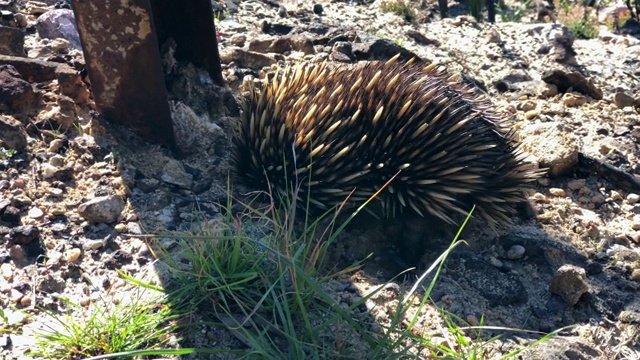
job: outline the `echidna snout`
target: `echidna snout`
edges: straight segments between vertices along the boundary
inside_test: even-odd
[[[251,89],[240,126],[235,157],[238,174],[251,186],[266,190],[271,186],[275,194],[289,194],[296,188],[299,202],[322,211],[337,206],[348,198],[351,204],[361,204],[382,189],[373,202],[373,209],[380,209],[385,216],[392,217],[409,210],[423,216],[431,215],[451,223],[454,213],[467,214],[475,203],[475,214],[493,226],[509,222],[515,204],[524,200],[523,186],[536,178],[537,173],[526,166],[508,123],[496,115],[490,102],[439,66],[430,65],[425,67],[414,63],[398,63],[397,57],[387,62],[372,62],[359,67],[341,66],[333,67],[327,64],[305,64],[290,66],[278,70],[271,81],[266,80],[261,88]]]

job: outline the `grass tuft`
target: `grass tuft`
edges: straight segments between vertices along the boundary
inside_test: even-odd
[[[135,296],[115,302],[111,299],[101,299],[93,303],[86,309],[79,305],[68,301],[63,301],[69,312],[61,315],[48,310],[44,310],[51,321],[45,325],[46,329],[36,334],[38,339],[37,345],[32,355],[53,359],[84,359],[99,356],[103,358],[122,356],[126,354],[150,354],[187,353],[191,350],[161,349],[165,347],[175,347],[179,339],[172,337],[179,329],[179,320],[185,313],[176,312],[174,308],[156,296],[155,299],[148,298],[148,291],[141,291]]]
[[[416,13],[414,9],[410,4],[410,1],[406,0],[388,0],[381,3],[380,7],[381,11],[386,12],[390,12],[402,17],[406,22],[411,23],[416,19]]]

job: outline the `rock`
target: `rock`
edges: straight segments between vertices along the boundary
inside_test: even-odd
[[[11,111],[20,112],[26,112],[36,104],[37,97],[35,92],[29,83],[23,79],[16,69],[16,68],[10,65],[0,65],[0,113],[7,113]]]
[[[239,47],[243,47],[245,44],[247,39],[246,35],[242,34],[235,34],[231,36],[229,40],[232,45]]]
[[[140,224],[133,222],[128,222],[126,225],[126,229],[127,233],[132,234],[138,235],[142,234],[142,229],[140,225]]]
[[[442,44],[437,40],[428,38],[420,32],[416,30],[411,29],[406,32],[407,36],[413,39],[417,43],[421,45],[428,45],[426,46],[432,45],[438,47]]]
[[[0,220],[4,221],[9,224],[14,225],[18,225],[20,222],[20,210],[17,208],[13,206],[8,206],[2,211],[0,211]]]
[[[19,151],[24,150],[27,145],[27,134],[21,122],[12,118],[12,117],[0,115],[0,147],[4,147],[6,149],[13,149]]]
[[[57,52],[61,52],[66,53],[70,46],[70,42],[67,40],[62,38],[59,38],[55,39],[51,42],[50,47],[51,49]]]
[[[65,262],[70,263],[76,262],[78,260],[82,253],[81,249],[77,248],[72,248],[72,249],[65,251],[62,257],[63,258]]]
[[[638,194],[633,193],[629,193],[626,198],[626,201],[630,204],[632,205],[638,203],[640,200],[640,195]]]
[[[10,229],[9,238],[13,243],[21,245],[25,245],[35,240],[40,236],[40,232],[38,228],[32,225],[26,225],[22,226],[17,226]]]
[[[565,106],[570,107],[578,107],[583,105],[586,104],[586,99],[583,95],[572,93],[565,93],[562,98],[562,101]]]
[[[604,359],[604,355],[600,351],[589,344],[580,336],[561,336],[552,338],[526,350],[521,355],[523,359],[542,359],[569,360]]]
[[[68,140],[59,138],[57,139],[53,139],[49,144],[49,146],[47,150],[49,153],[56,153],[64,146],[68,144]]]
[[[240,48],[229,47],[221,49],[220,54],[221,63],[228,64],[234,62],[240,67],[255,69],[262,69],[278,62],[274,56],[251,51],[247,51]]]
[[[619,108],[623,108],[629,106],[629,107],[634,106],[634,98],[631,96],[627,94],[622,90],[618,89],[614,95],[614,101],[615,105]]]
[[[181,163],[173,159],[169,159],[167,163],[164,167],[162,171],[161,178],[164,182],[186,189],[190,189],[193,181],[193,176],[185,171],[185,169]]]
[[[269,52],[267,51],[274,40],[274,36],[265,35],[261,35],[254,38],[249,42],[248,49],[250,51],[261,53]]]
[[[13,279],[13,267],[11,264],[7,263],[3,263],[0,267],[0,273],[5,280],[9,282]]]
[[[18,264],[22,264],[26,263],[27,259],[27,253],[25,250],[24,246],[23,246],[19,244],[15,244],[11,246],[10,245],[8,253],[10,257],[14,263]]]
[[[593,99],[600,100],[604,97],[602,91],[598,88],[582,74],[576,71],[567,71],[559,69],[554,70],[550,70],[543,73],[542,80],[547,83],[556,85],[560,92],[565,93],[571,88],[576,91],[593,98]]]
[[[541,168],[549,168],[548,173],[550,177],[556,177],[571,171],[578,162],[579,140],[574,132],[555,122],[549,122],[526,126],[521,129],[522,148],[529,153],[534,154],[538,159]]]
[[[81,204],[78,208],[79,215],[86,220],[93,223],[111,223],[116,221],[124,209],[125,203],[119,196],[110,195],[108,196],[100,196]]]
[[[45,82],[56,79],[56,71],[61,64],[52,62],[21,57],[2,55],[0,55],[0,64],[13,66],[23,79],[29,82]]]
[[[286,35],[277,38],[272,42],[267,50],[270,52],[281,53],[292,51],[298,51],[302,52],[306,55],[315,54],[315,51],[312,40],[308,37],[303,35]]]
[[[566,64],[575,65],[576,61],[575,57],[576,53],[573,48],[573,44],[575,40],[575,36],[572,31],[567,28],[567,27],[560,24],[552,24],[546,35],[547,40],[551,43],[553,50],[552,55],[554,60],[559,63]]]
[[[183,154],[192,154],[196,153],[203,154],[219,140],[224,133],[220,127],[210,121],[206,116],[201,118],[196,113],[192,108],[180,102],[170,104],[177,149]]]
[[[38,34],[41,38],[50,39],[63,38],[69,41],[72,48],[77,49],[82,49],[80,38],[76,25],[75,18],[72,10],[66,9],[57,9],[48,11],[37,19],[35,26]]]
[[[366,33],[359,33],[362,42],[352,44],[354,54],[358,60],[381,60],[385,61],[400,53],[400,60],[408,61],[413,58],[420,61],[420,57],[416,54],[387,39],[383,39]]]
[[[589,290],[585,269],[579,267],[574,265],[567,264],[562,266],[556,271],[549,289],[551,293],[559,295],[564,300],[567,305],[572,306],[578,303],[581,296]]]
[[[572,179],[567,182],[567,187],[572,190],[575,191],[580,189],[584,187],[586,183],[586,179]]]
[[[557,197],[565,197],[566,195],[566,193],[564,189],[558,188],[550,188],[549,191],[550,194]]]
[[[45,275],[37,278],[36,281],[36,289],[40,292],[49,293],[47,294],[56,293],[62,293],[65,289],[66,283],[59,275],[55,275],[50,272]]]
[[[318,4],[318,3],[313,5],[313,13],[319,15],[321,15],[323,12],[323,8],[322,4]]]
[[[109,150],[97,143],[95,138],[93,136],[86,134],[82,134],[84,135],[76,137],[71,141],[69,142],[69,146],[80,153],[88,152],[96,158],[103,159],[107,154]]]
[[[90,100],[90,93],[80,76],[78,71],[75,70],[65,64],[62,64],[56,68],[55,74],[58,81],[60,92],[61,94],[69,97],[78,104],[87,104]]]
[[[25,57],[26,55],[24,48],[24,44],[25,30],[18,28],[4,26],[0,25],[0,54],[4,55],[8,55]]]
[[[43,217],[44,215],[44,213],[40,208],[36,207],[32,207],[28,212],[28,216],[33,219],[39,219]]]
[[[338,41],[334,43],[331,52],[331,56],[333,60],[344,62],[355,62],[355,55],[353,54],[352,47],[351,43],[346,41]]]
[[[519,245],[514,245],[508,250],[507,254],[507,258],[511,260],[516,260],[521,259],[524,255],[526,250],[523,246]]]

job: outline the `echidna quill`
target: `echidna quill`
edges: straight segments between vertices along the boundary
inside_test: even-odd
[[[267,191],[270,186],[274,195],[289,193],[298,188],[298,203],[321,210],[327,210],[348,200],[352,204],[361,204],[382,189],[371,204],[388,217],[395,217],[408,210],[422,216],[431,215],[452,224],[455,212],[466,215],[475,203],[475,214],[492,226],[510,222],[513,206],[524,200],[523,186],[537,177],[535,171],[526,166],[508,123],[497,116],[488,100],[440,67],[432,65],[424,67],[413,62],[401,63],[396,57],[386,62],[372,62],[359,67],[301,64],[281,69],[259,89],[253,88],[245,106],[238,136],[235,157],[238,173],[250,185]]]

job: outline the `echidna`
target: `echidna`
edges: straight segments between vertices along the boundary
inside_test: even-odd
[[[475,213],[493,226],[510,221],[513,205],[524,200],[523,185],[536,177],[534,171],[525,166],[509,124],[495,115],[490,101],[439,66],[431,65],[425,67],[410,61],[402,64],[396,57],[386,62],[371,62],[359,67],[301,64],[278,70],[272,80],[266,80],[261,89],[253,88],[245,106],[238,136],[235,158],[239,175],[248,183],[266,190],[270,187],[277,194],[290,193],[295,188],[300,202],[324,211],[342,203],[348,198],[350,203],[361,204],[383,188],[373,201],[385,216],[392,217],[409,210],[423,216],[432,215],[452,224],[453,213],[467,214],[475,203]]]

